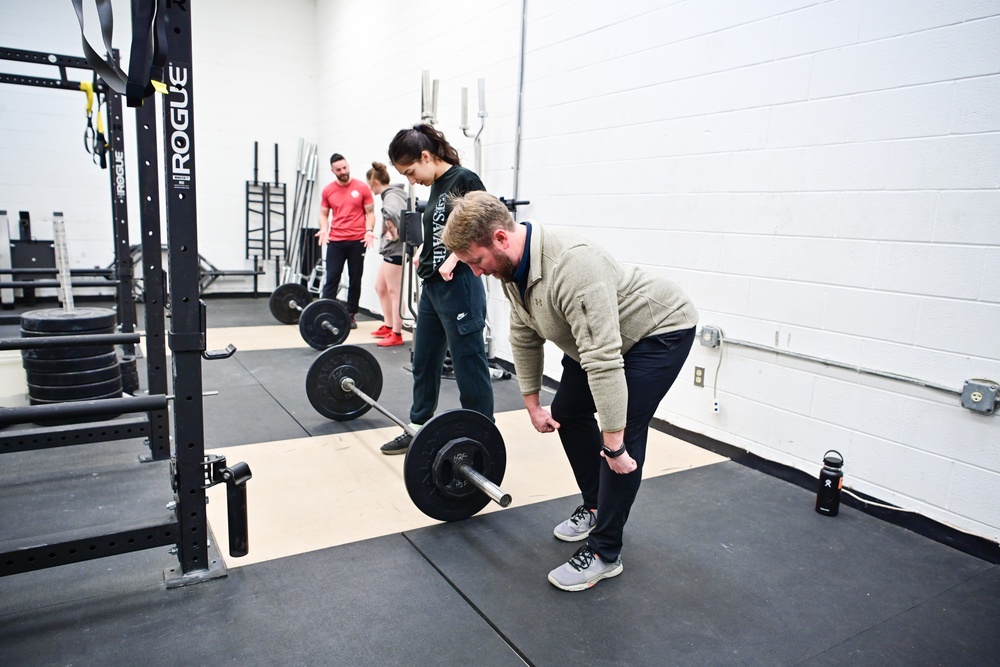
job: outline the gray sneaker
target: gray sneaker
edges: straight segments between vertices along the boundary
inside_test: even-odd
[[[392,455],[405,454],[412,439],[412,438],[409,434],[404,432],[389,442],[384,444],[380,447],[380,451],[386,455]]]
[[[624,570],[620,555],[613,563],[607,563],[587,545],[578,550],[568,562],[553,570],[548,575],[548,579],[555,587],[568,591],[580,591],[591,587],[601,580],[619,575]]]
[[[586,539],[596,524],[596,516],[584,505],[580,505],[573,513],[570,518],[555,527],[553,533],[555,537],[561,540],[569,542],[576,542]]]

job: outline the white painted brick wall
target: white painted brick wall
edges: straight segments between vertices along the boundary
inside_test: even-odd
[[[524,105],[531,124],[524,150],[521,186],[531,192],[531,217],[587,228],[625,258],[644,264],[659,255],[664,270],[676,269],[699,306],[703,322],[722,326],[729,337],[959,388],[967,377],[997,373],[1000,354],[999,330],[1000,256],[1000,113],[996,101],[1000,82],[1000,2],[845,2],[672,3],[658,12],[635,11],[609,26],[576,13],[530,22]],[[719,380],[722,413],[710,414],[711,388],[693,388],[687,367],[660,412],[674,423],[815,473],[825,446],[858,458],[853,483],[951,524],[989,536],[997,535],[997,516],[951,490],[972,464],[980,483],[1000,483],[1000,464],[939,447],[943,434],[995,442],[996,421],[959,408],[956,395],[733,346],[727,349]],[[636,234],[623,233],[614,213],[641,220],[643,204],[663,204],[655,192],[670,193],[662,228],[670,234],[647,239],[660,252],[634,248]],[[710,382],[720,353],[695,346],[690,361],[707,368]],[[914,415],[935,414],[939,438],[913,427]],[[988,431],[967,433],[971,423]]]

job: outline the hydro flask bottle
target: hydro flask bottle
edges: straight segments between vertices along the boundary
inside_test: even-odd
[[[829,516],[836,516],[839,511],[841,489],[843,485],[843,476],[842,467],[844,463],[842,455],[835,450],[828,450],[824,456],[823,461],[824,465],[819,476],[819,485],[815,509],[818,513]]]

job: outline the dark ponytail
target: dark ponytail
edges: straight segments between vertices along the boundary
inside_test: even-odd
[[[366,178],[369,181],[374,180],[385,185],[389,185],[390,181],[390,177],[386,165],[379,162],[372,162],[372,168],[367,171]]]
[[[389,146],[388,153],[390,161],[395,165],[409,165],[419,160],[421,153],[425,150],[442,161],[455,166],[460,165],[460,160],[457,152],[447,141],[443,134],[432,126],[427,124],[418,124],[410,128],[398,131]]]

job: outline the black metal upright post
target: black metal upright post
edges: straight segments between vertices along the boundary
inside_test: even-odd
[[[190,5],[189,1],[168,3],[165,9],[169,59],[165,75],[168,94],[163,104],[163,122],[166,181],[165,185],[171,318],[168,340],[172,353],[174,394],[173,419],[175,454],[177,513],[180,529],[178,554],[182,572],[175,586],[213,576],[209,571],[219,566],[209,561],[204,461],[204,415],[202,397],[202,354],[206,348],[204,303],[200,301],[200,278],[197,227],[194,104]]]
[[[149,394],[168,394],[165,329],[165,274],[162,268],[160,218],[159,165],[156,131],[157,123],[154,96],[146,99],[145,103],[136,109],[136,123],[141,225],[142,267],[144,290],[144,313],[146,338],[147,386]],[[170,456],[170,434],[168,409],[149,412],[149,446],[153,460],[167,460]]]
[[[120,96],[108,87],[106,104],[108,137],[108,150],[111,157],[109,173],[112,197],[113,232],[115,247],[115,272],[118,283],[117,296],[118,324],[122,333],[131,333],[135,332],[136,313],[133,286],[133,273],[134,269],[130,251],[126,187],[125,148],[122,104]],[[134,344],[123,346],[125,355],[135,356]],[[116,48],[111,55],[117,63],[119,56]]]

